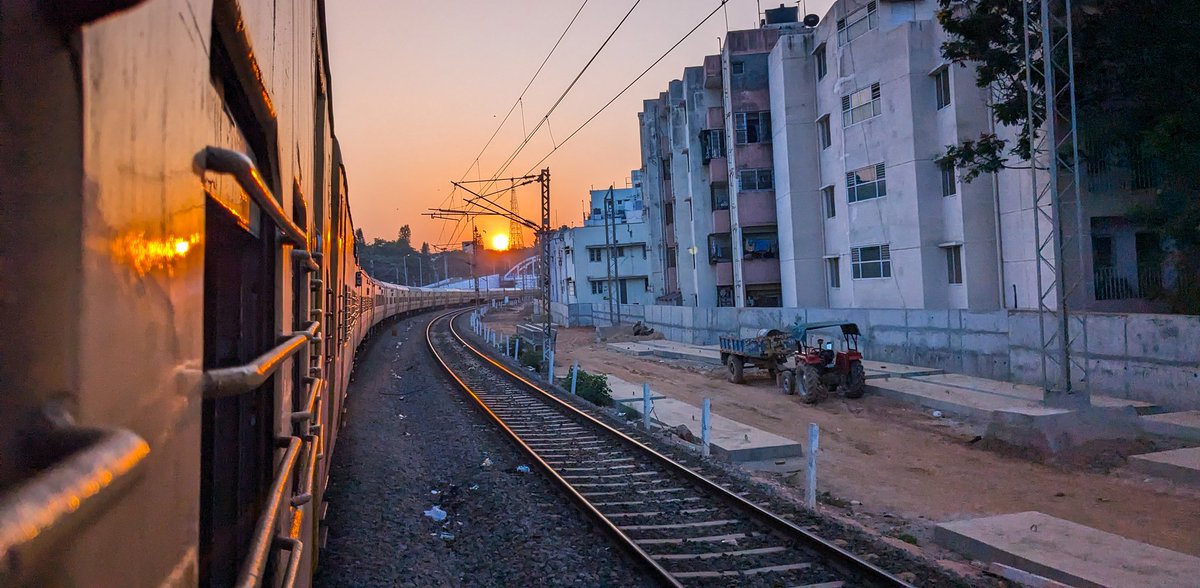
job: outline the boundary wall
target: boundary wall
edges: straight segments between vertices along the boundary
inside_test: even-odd
[[[671,340],[700,345],[715,345],[719,335],[753,336],[763,328],[779,328],[799,319],[807,322],[856,321],[863,333],[861,344],[865,355],[872,360],[935,368],[949,372],[1039,386],[1042,382],[1038,322],[1036,311],[1008,310],[981,312],[954,310],[846,309],[691,307],[655,305],[621,305],[621,324],[631,324],[640,320]],[[1078,340],[1073,349],[1089,362],[1091,392],[1158,404],[1170,410],[1200,410],[1200,315],[1085,313],[1088,339],[1086,350]],[[556,324],[570,326],[611,326],[614,322],[607,305],[552,303],[552,318]]]

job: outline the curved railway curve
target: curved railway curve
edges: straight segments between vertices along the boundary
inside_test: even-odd
[[[455,322],[468,311],[454,311],[439,316],[427,325],[426,341],[435,358],[453,379],[575,504],[596,518],[616,543],[646,565],[665,585],[682,586],[726,585],[735,578],[740,585],[787,586],[910,586],[884,570],[775,515],[544,390],[542,386],[490,356],[466,336]]]

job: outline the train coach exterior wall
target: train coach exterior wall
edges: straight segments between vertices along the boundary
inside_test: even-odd
[[[973,312],[957,310],[755,308],[706,308],[652,305],[621,305],[621,322],[626,325],[641,320],[672,340],[703,345],[715,344],[719,335],[753,336],[763,328],[778,328],[798,320],[809,322],[844,320],[858,323],[864,334],[862,343],[866,356],[873,360],[931,367],[979,377],[1037,385],[1041,383],[1040,337],[1036,311]],[[1073,349],[1090,364],[1091,392],[1157,403],[1171,410],[1200,410],[1200,316],[1178,315],[1086,313],[1088,346],[1077,336]],[[554,319],[561,324],[609,326],[613,322],[606,306],[560,305]]]

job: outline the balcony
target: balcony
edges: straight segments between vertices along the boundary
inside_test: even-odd
[[[733,284],[733,266],[732,262],[719,262],[714,264],[715,270],[715,281],[718,286],[728,286]]]
[[[780,282],[780,269],[778,259],[772,258],[767,258],[763,259],[751,259],[743,260],[742,267],[743,282],[748,285],[755,284],[774,284]]]
[[[714,158],[708,161],[708,178],[710,183],[715,184],[724,185],[728,184],[728,166],[726,158]]]
[[[777,216],[775,202],[775,194],[773,190],[757,190],[738,193],[738,210],[739,226],[744,227],[768,226],[777,224]]]
[[[717,89],[721,88],[723,84],[722,69],[722,61],[720,55],[709,55],[704,58],[704,87],[710,89]]]
[[[1141,264],[1137,266],[1136,277],[1123,275],[1116,267],[1104,267],[1096,268],[1094,272],[1095,288],[1095,296],[1097,301],[1112,300],[1139,299],[1153,297],[1163,293],[1163,274],[1161,265]]]

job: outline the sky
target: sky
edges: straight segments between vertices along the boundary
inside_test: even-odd
[[[641,0],[615,35],[536,134],[501,174],[503,163],[513,154],[637,0],[501,0],[479,1],[394,0],[337,0],[326,3],[335,127],[347,169],[353,218],[368,239],[395,239],[401,225],[411,225],[414,244],[455,245],[470,236],[464,225],[422,216],[429,208],[462,206],[463,191],[454,192],[450,181],[519,176],[546,166],[551,170],[551,225],[580,225],[589,189],[626,186],[632,170],[640,167],[638,114],[644,99],[655,98],[689,66],[701,65],[705,55],[716,54],[726,31],[757,27],[759,10],[780,5],[773,1],[732,0],[612,105],[563,145],[568,136],[719,5],[721,0]],[[521,215],[538,221],[540,203],[537,183],[516,190]],[[495,217],[480,217],[477,222],[486,243],[498,232],[508,233],[508,221]],[[580,15],[518,104],[524,88],[581,6]],[[833,0],[805,0],[802,10],[823,16]],[[481,156],[480,152],[514,103],[518,106]],[[561,144],[540,167],[535,164]],[[524,244],[531,245],[534,237],[526,231]]]

